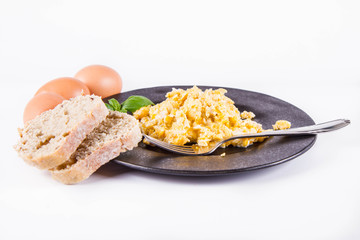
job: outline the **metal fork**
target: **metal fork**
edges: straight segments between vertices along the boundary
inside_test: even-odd
[[[308,135],[315,135],[321,133],[332,131],[342,128],[350,124],[350,120],[346,119],[339,119],[327,122],[308,126],[295,128],[291,128],[286,130],[266,131],[260,133],[236,135],[216,143],[215,145],[203,152],[195,150],[194,146],[188,145],[183,146],[171,144],[154,138],[147,135],[143,134],[144,138],[151,143],[163,149],[176,153],[184,155],[191,155],[195,156],[200,155],[208,155],[212,153],[220,146],[224,143],[235,139],[244,138],[264,137],[277,136],[285,136]]]

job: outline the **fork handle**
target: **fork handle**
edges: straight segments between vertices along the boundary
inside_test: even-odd
[[[277,136],[298,135],[315,135],[319,133],[321,133],[333,131],[344,127],[350,124],[350,120],[346,119],[339,119],[327,122],[308,126],[295,128],[292,128],[285,130],[267,131],[259,133],[251,134],[245,134],[234,136],[226,140],[231,140],[239,138],[260,137],[273,136]]]

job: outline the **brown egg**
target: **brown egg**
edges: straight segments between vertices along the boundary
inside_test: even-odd
[[[61,96],[55,93],[48,92],[44,92],[38,94],[31,99],[26,106],[24,110],[23,119],[24,123],[34,118],[38,115],[39,115],[43,112],[54,108],[55,107],[60,103],[62,103],[65,99]]]
[[[103,98],[116,94],[120,93],[122,88],[122,80],[119,74],[113,69],[106,66],[100,65],[90,65],[80,70],[74,77],[85,83],[88,87],[91,93],[102,97]]]
[[[48,92],[52,92],[57,94],[61,96],[66,99],[69,99],[78,96],[82,94],[82,92],[86,95],[90,94],[90,92],[87,86],[81,81],[77,79],[70,77],[61,77],[63,78],[58,78],[51,81],[45,84],[37,91],[35,95],[38,95],[39,93]]]

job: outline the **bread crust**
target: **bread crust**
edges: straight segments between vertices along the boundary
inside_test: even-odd
[[[122,152],[134,149],[141,140],[142,136],[138,122],[134,117],[133,121],[132,128],[128,130],[125,134],[119,135],[113,140],[105,143],[83,159],[79,159],[75,163],[64,169],[58,170],[56,168],[50,170],[53,178],[65,184],[73,184],[77,183],[86,179],[99,168],[106,163],[118,156]],[[128,115],[129,118],[133,118],[132,116]]]
[[[63,163],[68,160],[71,155],[86,137],[100,122],[104,120],[109,113],[109,111],[104,104],[98,103],[92,111],[88,113],[87,117],[82,121],[80,122],[70,131],[68,136],[64,138],[63,142],[58,149],[53,152],[49,154],[37,157],[33,157],[30,155],[26,154],[19,150],[19,146],[14,148],[18,151],[19,156],[27,163],[40,169],[50,169],[55,167]]]

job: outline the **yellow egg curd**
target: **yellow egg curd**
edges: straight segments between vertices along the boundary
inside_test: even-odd
[[[232,136],[248,133],[258,133],[263,131],[262,125],[252,120],[255,116],[255,113],[244,111],[240,113],[231,99],[225,96],[226,90],[221,88],[215,90],[207,89],[204,91],[195,86],[187,90],[179,89],[174,89],[170,92],[166,94],[166,100],[153,106],[142,107],[133,114],[140,122],[141,130],[146,134],[150,136],[166,142],[178,145],[184,145],[188,143],[196,144],[199,147],[209,147],[215,143]],[[264,136],[259,138],[248,138],[232,140],[222,145],[224,147],[231,145],[239,147],[246,147],[255,142],[260,142],[264,140]],[[283,120],[276,123],[273,127],[275,129],[285,129],[290,127],[290,122]]]

